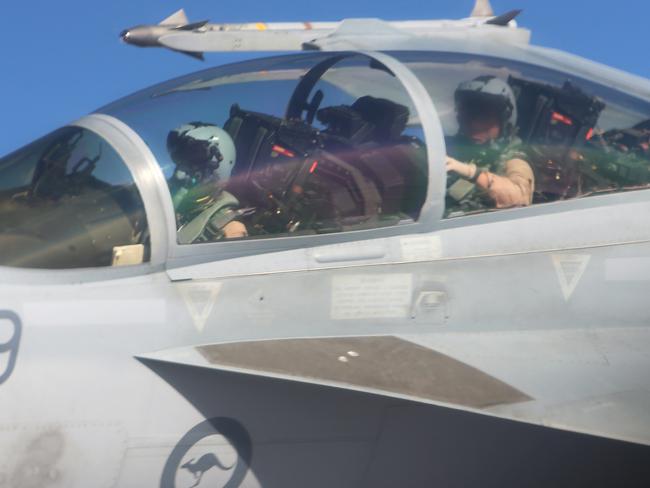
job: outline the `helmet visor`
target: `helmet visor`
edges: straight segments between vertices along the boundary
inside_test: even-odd
[[[506,107],[504,102],[501,98],[488,96],[484,94],[468,94],[458,97],[456,107],[458,120],[460,125],[465,125],[472,122],[490,122],[496,120],[500,125],[505,117],[505,113]]]
[[[211,144],[207,141],[199,140],[187,137],[181,137],[177,142],[172,149],[171,154],[172,158],[178,165],[190,167],[200,167],[205,165],[215,157],[218,163],[223,159],[217,147]]]

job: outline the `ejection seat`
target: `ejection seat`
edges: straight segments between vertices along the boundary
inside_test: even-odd
[[[321,132],[304,121],[280,118],[244,110],[234,104],[231,108],[230,116],[224,127],[233,138],[237,152],[237,160],[227,187],[240,201],[243,206],[257,208],[257,214],[266,213],[266,222],[260,225],[267,233],[269,227],[273,227],[273,232],[282,232],[281,228],[299,218],[303,223],[308,220],[320,228],[344,227],[350,222],[356,222],[377,215],[380,207],[380,200],[377,189],[357,168],[326,147],[325,137]],[[268,225],[272,214],[279,215],[274,225]],[[283,217],[286,222],[277,224]]]
[[[364,175],[376,185],[381,197],[381,213],[385,215],[394,215],[405,214],[415,218],[426,196],[427,176],[427,167],[426,156],[423,144],[415,138],[403,135],[410,115],[407,107],[389,100],[370,96],[365,96],[356,100],[351,106],[345,105],[324,108],[318,111],[317,118],[326,128],[323,132],[329,144],[338,144],[347,146],[346,150],[352,163],[362,171]]]
[[[426,194],[427,175],[425,153],[422,143],[414,138],[403,136],[409,117],[408,108],[387,100],[367,96],[359,99],[351,106],[326,107],[316,114],[326,129],[320,131],[304,121],[280,118],[244,110],[236,105],[232,106],[229,118],[224,127],[232,137],[237,151],[237,158],[228,187],[244,207],[253,207],[267,214],[286,215],[285,222],[273,225],[275,233],[294,220],[311,221],[314,228],[344,228],[380,218],[384,220],[402,219],[405,215],[416,218]],[[259,226],[269,228],[269,219]]]
[[[270,115],[248,111],[241,109],[238,104],[233,104],[230,111],[230,116],[224,125],[224,129],[229,133],[233,140],[236,148],[237,160],[232,172],[232,178],[242,175],[249,175],[261,152],[262,147],[267,146],[273,140],[279,125],[279,119]]]

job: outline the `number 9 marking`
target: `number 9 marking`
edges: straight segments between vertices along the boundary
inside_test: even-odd
[[[11,375],[14,369],[18,352],[22,329],[22,325],[19,316],[12,311],[0,310],[0,323],[8,321],[13,327],[13,333],[8,341],[0,344],[0,354],[7,353],[9,354],[9,359],[5,371],[0,374],[0,385],[7,381]]]

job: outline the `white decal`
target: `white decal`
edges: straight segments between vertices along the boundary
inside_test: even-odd
[[[199,282],[185,282],[177,285],[192,318],[195,327],[199,332],[203,332],[207,321],[211,313],[222,286],[222,282],[207,282],[203,283]]]
[[[440,236],[434,235],[423,235],[419,236],[411,236],[401,237],[400,242],[402,259],[405,261],[423,261],[439,259],[442,255],[442,245]]]
[[[357,242],[331,245],[319,247],[309,251],[315,261],[321,263],[325,263],[345,261],[374,260],[383,258],[386,254],[386,244],[384,240],[369,242]]]
[[[587,266],[591,256],[579,254],[557,254],[552,256],[553,262],[563,295],[566,301],[570,299],[578,284]]]
[[[108,325],[112,326],[151,325],[158,325],[165,322],[167,318],[166,302],[162,299],[139,299],[135,298],[123,299],[88,299],[80,298],[75,300],[63,299],[55,301],[35,301],[26,303],[23,308],[24,322],[29,323],[33,326],[83,326],[94,325],[101,326]]]
[[[411,274],[365,274],[363,275],[335,276],[332,280],[331,318],[337,320],[384,318],[402,318],[408,316],[412,299],[413,279]]]
[[[650,258],[639,258],[619,258],[607,259],[605,262],[605,277],[606,281],[626,282],[639,281],[650,281]]]

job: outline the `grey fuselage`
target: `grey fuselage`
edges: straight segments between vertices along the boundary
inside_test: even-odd
[[[184,245],[178,243],[176,217],[163,167],[164,149],[147,143],[148,132],[128,124],[117,109],[105,108],[70,124],[100,136],[123,160],[144,202],[152,245],[149,260],[140,264],[64,270],[0,267],[0,401],[0,487],[164,487],[185,486],[315,488],[459,486],[648,486],[650,477],[647,460],[650,443],[650,325],[647,300],[650,275],[650,189],[595,195],[444,220],[446,147],[440,114],[420,79],[398,54],[361,52],[359,66],[396,82],[413,101],[427,151],[428,189],[419,219],[375,229]],[[565,55],[539,49],[466,42],[455,44],[444,38],[435,50],[480,56],[487,52],[548,69],[564,70],[601,84],[616,85],[641,100],[650,100],[649,82]],[[184,92],[202,94],[237,77],[231,74],[211,80],[204,74],[161,95],[153,90],[140,95],[142,103],[179,99]],[[126,42],[151,47],[171,26],[131,28]],[[254,65],[246,73],[265,80],[269,72]],[[288,58],[292,67],[303,58]]]

